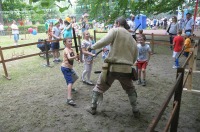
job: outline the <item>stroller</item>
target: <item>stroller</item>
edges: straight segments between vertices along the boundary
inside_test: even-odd
[[[38,47],[41,51],[39,52],[42,53],[38,55],[41,57],[47,58],[46,57],[45,48],[44,39],[38,39],[37,49]],[[51,44],[49,43],[47,44],[48,52],[50,50],[51,46]],[[52,57],[52,54],[50,53],[48,53],[49,57]]]

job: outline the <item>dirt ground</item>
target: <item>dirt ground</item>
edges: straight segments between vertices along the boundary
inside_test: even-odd
[[[129,103],[127,94],[122,89],[118,81],[115,81],[111,88],[104,94],[104,99],[101,106],[99,106],[97,115],[91,115],[86,112],[86,108],[91,104],[91,92],[94,86],[88,86],[84,84],[79,80],[74,85],[78,92],[73,94],[73,98],[77,104],[76,108],[66,104],[66,97],[67,93],[66,88],[66,84],[60,69],[60,64],[53,64],[52,59],[50,60],[52,68],[48,68],[41,65],[45,63],[42,58],[36,57],[36,59],[25,59],[20,61],[26,64],[26,68],[18,62],[9,63],[9,68],[12,67],[16,70],[19,68],[25,68],[25,73],[20,73],[9,81],[1,77],[0,92],[0,132],[26,131],[35,132],[41,131],[44,132],[58,132],[62,131],[71,132],[94,132],[143,132],[147,129],[149,124],[158,111],[167,96],[169,91],[174,85],[176,73],[176,69],[172,69],[173,61],[171,56],[172,52],[168,47],[161,50],[159,46],[155,51],[157,53],[152,56],[147,69],[147,86],[145,87],[139,86],[134,82],[138,95],[138,106],[141,112],[141,116],[138,120],[132,116],[131,107]],[[200,132],[200,96],[199,94],[183,91],[178,130],[180,132]],[[169,113],[172,108],[172,101],[171,101],[155,130],[158,131],[162,131],[169,117]],[[102,62],[100,56],[95,59],[93,71],[100,70]],[[194,74],[193,88],[200,90],[199,74]],[[75,63],[75,69],[80,77],[83,69],[83,64]],[[92,81],[96,82],[99,74],[92,74]],[[38,63],[38,66],[33,69],[30,63]],[[182,56],[181,63],[186,59]]]

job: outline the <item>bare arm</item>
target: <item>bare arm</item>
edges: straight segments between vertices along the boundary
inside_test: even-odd
[[[94,56],[96,55],[90,52],[85,48],[82,48],[82,52],[83,54],[88,55]]]
[[[73,60],[77,58],[78,56],[79,55],[70,56],[70,55],[69,51],[67,54],[67,58],[70,60]]]

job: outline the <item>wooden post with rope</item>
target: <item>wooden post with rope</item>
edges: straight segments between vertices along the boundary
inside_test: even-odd
[[[189,63],[188,67],[189,71],[188,70],[189,73],[188,78],[186,82],[186,87],[188,90],[192,90],[192,83],[193,75],[193,71],[194,57],[194,52],[189,53],[191,54],[191,58],[189,59]]]
[[[49,67],[50,67],[49,57],[48,48],[48,44],[46,39],[44,40],[45,48],[45,54],[47,63],[46,66]]]
[[[196,71],[197,59],[197,55],[200,42],[200,40],[196,41],[195,40],[195,45],[193,53],[194,54],[194,58],[193,71]]]
[[[1,59],[0,62],[2,63],[5,75],[4,76],[6,79],[11,80],[11,79],[8,75],[8,74],[5,62],[3,54],[1,47],[0,45],[0,55]]]

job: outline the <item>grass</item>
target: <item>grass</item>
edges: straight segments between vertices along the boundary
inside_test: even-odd
[[[45,59],[42,58],[38,56],[32,56],[34,57],[30,57],[13,61],[9,62],[6,62],[6,66],[8,73],[8,74],[11,78],[15,80],[20,78],[25,75],[30,74],[32,73],[30,72],[39,72],[39,68],[40,70],[46,62]],[[4,59],[11,59],[14,54],[16,55],[25,54],[23,55],[28,55],[41,52],[40,51],[35,44],[32,46],[28,46],[16,48],[5,50],[1,51],[3,52]],[[37,42],[39,38],[45,39],[46,37],[47,39],[47,34],[45,33],[39,33],[36,35],[29,34],[23,35],[25,34],[20,35],[20,39],[18,43],[19,45],[23,44],[34,43],[32,42]],[[6,36],[0,36],[1,37],[0,42],[0,47],[3,47],[14,46],[14,43],[13,36],[8,35]],[[3,76],[4,74],[4,70],[2,64],[0,64],[0,72]],[[0,78],[0,84],[7,82],[5,80],[7,79],[2,79],[2,75]],[[104,36],[105,34],[106,33],[102,34],[97,34],[97,38],[100,38]],[[60,47],[63,48],[64,48],[64,46],[62,42],[60,42]],[[92,36],[93,34],[93,30],[89,30]],[[50,60],[51,62],[51,57]]]
[[[6,63],[6,67],[8,72],[8,74],[13,80],[13,78],[17,79],[21,77],[26,74],[30,74],[32,73],[28,71],[32,71],[36,72],[38,69],[42,69],[40,67],[46,63],[45,59],[40,58],[42,57],[36,56],[32,56],[34,57],[30,57],[13,61],[9,62]],[[18,55],[23,54],[28,55],[40,52],[36,45],[32,45],[34,46],[29,46],[16,48],[5,50],[3,50],[4,59],[8,59],[12,58],[13,54],[17,54]],[[40,38],[44,39],[47,38],[47,34],[45,33],[39,33],[36,35],[28,34],[24,35],[20,35],[19,45],[24,44],[35,42]],[[9,36],[11,35],[7,36],[1,36],[0,45],[2,47],[13,46],[13,36]],[[169,49],[170,48],[166,48],[166,46],[155,45],[154,47],[155,49],[154,50],[156,54],[172,54]],[[107,34],[105,33],[96,33],[97,40],[101,38]],[[0,64],[0,73],[4,74],[4,70],[3,69],[2,64]],[[60,44],[61,48],[64,48],[64,46],[62,42]],[[5,79],[0,79],[0,83],[3,83]],[[93,35],[93,30],[89,30],[90,34]],[[51,58],[50,61],[52,61]]]

